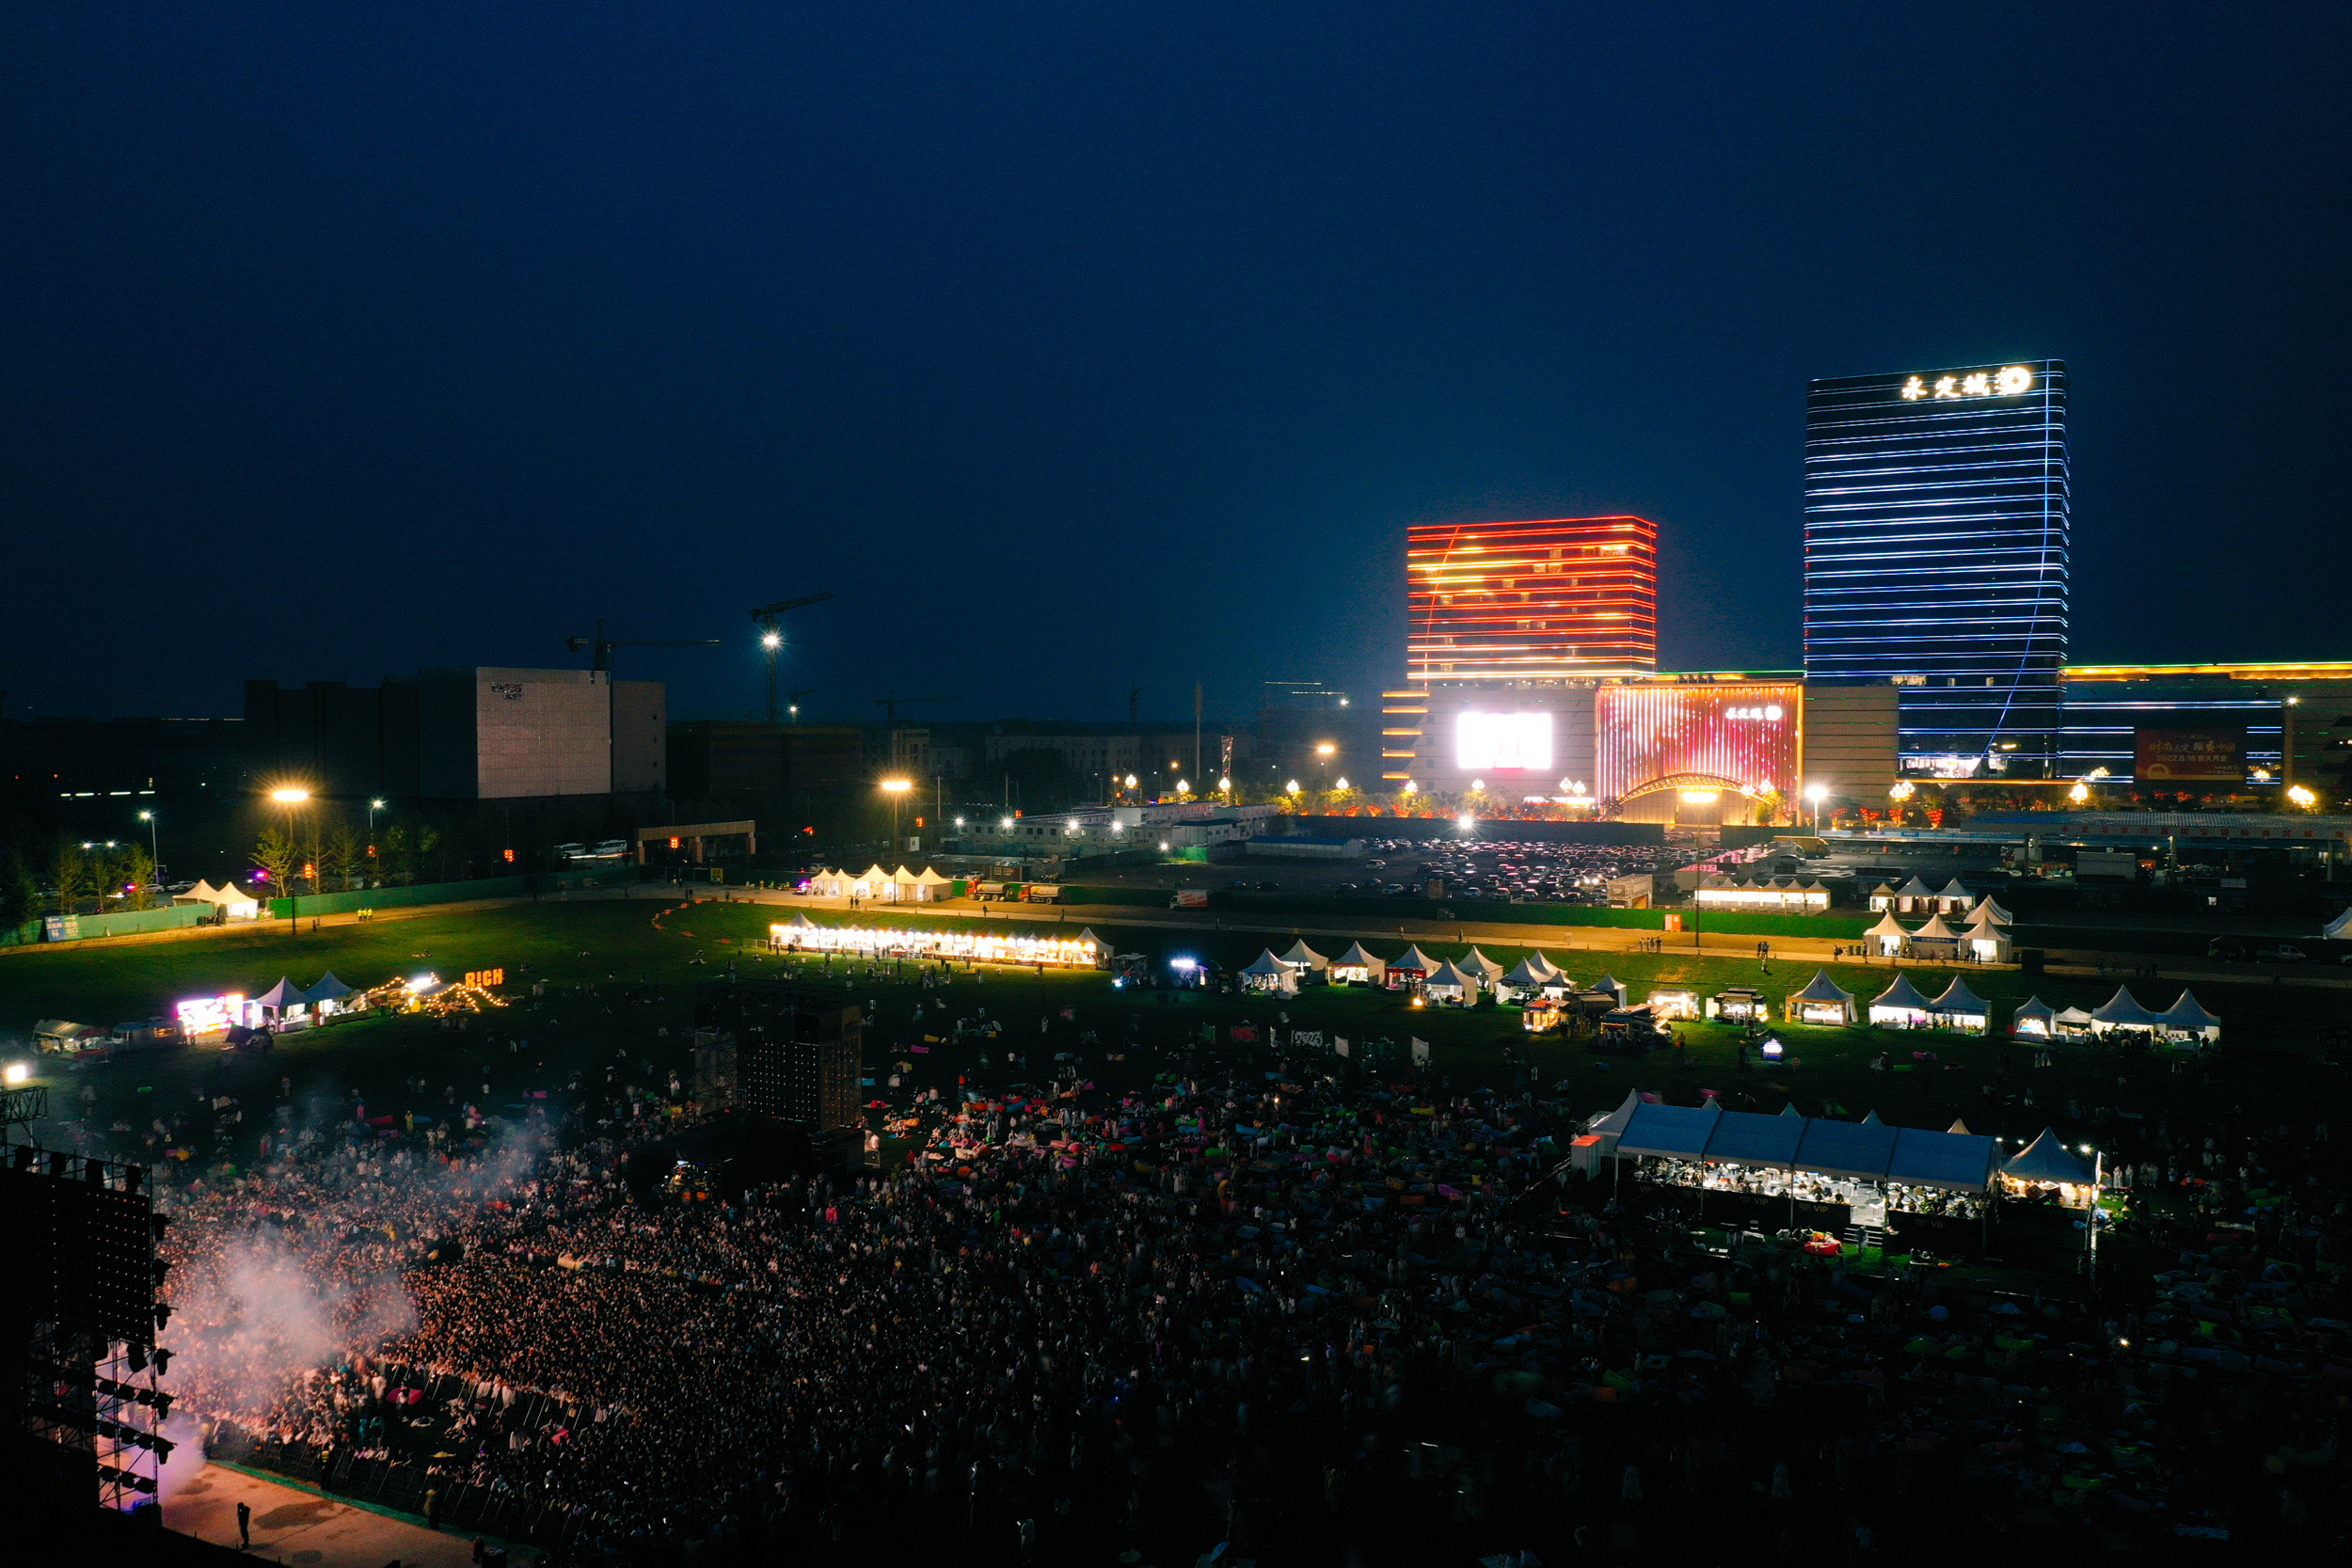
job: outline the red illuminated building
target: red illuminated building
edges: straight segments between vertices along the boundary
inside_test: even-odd
[[[1415,525],[1408,530],[1408,677],[1411,682],[1519,681],[1648,673],[1656,668],[1657,527],[1634,515],[1594,518]]]

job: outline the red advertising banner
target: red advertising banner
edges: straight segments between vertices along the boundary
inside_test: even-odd
[[[2246,731],[2243,727],[2135,729],[2135,777],[2140,783],[2198,782],[2244,782],[2247,776]]]

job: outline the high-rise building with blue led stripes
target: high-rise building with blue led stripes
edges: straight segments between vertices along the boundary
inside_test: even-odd
[[[2066,367],[2061,360],[2034,361],[1818,380],[1807,388],[1804,634],[1806,680],[1825,685],[1892,682],[1899,689],[1898,768],[1915,777],[2047,779],[2058,769],[2061,670],[2067,655],[2069,513],[2065,425]]]

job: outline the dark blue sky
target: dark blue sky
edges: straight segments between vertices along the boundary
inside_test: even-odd
[[[2052,355],[2072,366],[2076,660],[2351,657],[2344,498],[2347,13],[2343,6],[1530,7],[426,6],[10,7],[0,25],[0,252],[8,278],[0,413],[8,711],[234,713],[242,677],[373,679],[430,663],[563,664],[565,633],[729,638],[724,650],[623,653],[623,672],[668,679],[680,714],[741,714],[759,700],[749,606],[829,587],[841,600],[800,615],[787,669],[817,718],[868,719],[883,690],[955,697],[920,716],[1120,715],[1133,679],[1150,715],[1247,710],[1262,678],[1323,678],[1374,690],[1401,665],[1403,528],[1414,519],[1639,511],[1663,528],[1663,663],[1687,668],[1797,663],[1803,390],[1808,377]]]

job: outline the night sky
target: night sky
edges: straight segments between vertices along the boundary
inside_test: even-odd
[[[608,616],[617,636],[728,639],[722,650],[622,652],[622,673],[668,679],[678,716],[746,716],[760,700],[750,606],[830,587],[840,600],[797,615],[785,669],[815,719],[870,721],[883,691],[948,697],[909,718],[1122,717],[1132,681],[1149,716],[1248,713],[1263,678],[1325,678],[1369,693],[1402,673],[1404,527],[1416,520],[1638,511],[1661,524],[1666,668],[1798,664],[1803,392],[1808,377],[2056,356],[2072,368],[2075,660],[2351,657],[2345,521],[2347,14],[2342,5],[1907,7],[1077,6],[47,6],[16,3],[0,22],[0,250],[7,271],[0,680],[10,712],[235,714],[242,677],[376,679],[433,664],[576,665],[560,641]]]

